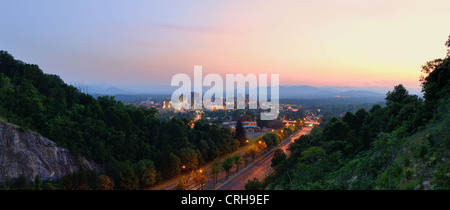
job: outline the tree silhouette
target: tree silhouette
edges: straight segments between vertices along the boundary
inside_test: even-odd
[[[239,141],[240,145],[244,145],[246,138],[245,131],[242,125],[242,123],[239,119],[236,125],[235,135],[235,139],[237,139]]]
[[[408,97],[408,92],[401,83],[400,85],[395,86],[393,91],[392,92],[390,91],[387,92],[385,100],[386,100],[386,104],[388,105],[391,103],[400,103]]]

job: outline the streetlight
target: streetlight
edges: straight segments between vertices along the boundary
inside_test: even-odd
[[[183,164],[182,169],[185,169],[187,167],[184,165]]]
[[[258,142],[260,145],[262,143],[260,139]]]
[[[203,172],[201,168],[199,171],[199,173],[202,173]]]
[[[249,140],[247,138],[246,143],[249,143]]]

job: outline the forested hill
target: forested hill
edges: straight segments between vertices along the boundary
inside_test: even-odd
[[[186,171],[195,168],[221,155],[235,150],[239,145],[228,129],[210,125],[198,120],[194,128],[188,127],[188,122],[175,118],[168,121],[162,121],[157,118],[157,111],[153,109],[139,108],[116,101],[113,97],[105,96],[96,99],[79,91],[73,86],[65,84],[58,76],[46,74],[36,65],[28,64],[15,59],[5,51],[0,51],[0,120],[9,122],[20,126],[24,129],[32,130],[55,142],[60,146],[68,148],[71,153],[82,155],[103,166],[107,175],[114,180],[116,189],[140,189],[147,188],[163,179],[172,177],[180,173],[181,165],[185,165]],[[73,184],[70,176],[62,184],[61,189],[82,189],[89,188],[86,183]],[[79,176],[87,176],[84,172]]]
[[[425,101],[411,94],[400,84],[386,94],[386,107],[375,105],[369,110],[361,109],[354,113],[349,112],[341,118],[334,118],[313,129],[309,135],[302,136],[291,145],[289,158],[282,154],[275,156],[271,163],[275,168],[275,173],[261,183],[252,183],[259,188],[276,189],[446,189],[450,189],[450,37],[446,44],[448,52],[444,59],[437,59],[426,63],[423,67],[421,79]]]

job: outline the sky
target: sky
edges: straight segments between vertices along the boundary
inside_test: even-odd
[[[450,1],[446,0],[338,0],[294,1],[243,0],[137,1],[100,0],[80,1],[18,0],[10,1],[2,0],[0,8],[0,50],[6,50],[16,58],[28,63],[38,64],[45,73],[57,74],[67,83],[81,83],[85,84],[102,83],[122,85],[170,85],[171,77],[179,73],[193,74],[194,65],[203,65],[203,74],[214,73],[222,75],[229,74],[280,74],[280,85],[344,86],[367,87],[392,87],[400,83],[409,88],[420,88],[421,65],[430,60],[445,57],[446,51],[444,44],[450,34],[450,11]]]

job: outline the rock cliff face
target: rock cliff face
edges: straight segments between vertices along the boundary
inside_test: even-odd
[[[83,157],[76,157],[69,153],[67,149],[57,146],[56,143],[45,138],[36,133],[29,131],[22,131],[18,126],[3,122],[0,122],[0,182],[3,182],[5,179],[17,177],[22,174],[29,179],[33,179],[37,174],[43,179],[57,179],[69,173],[76,171],[82,164],[85,168],[98,170],[96,164],[87,160]]]

